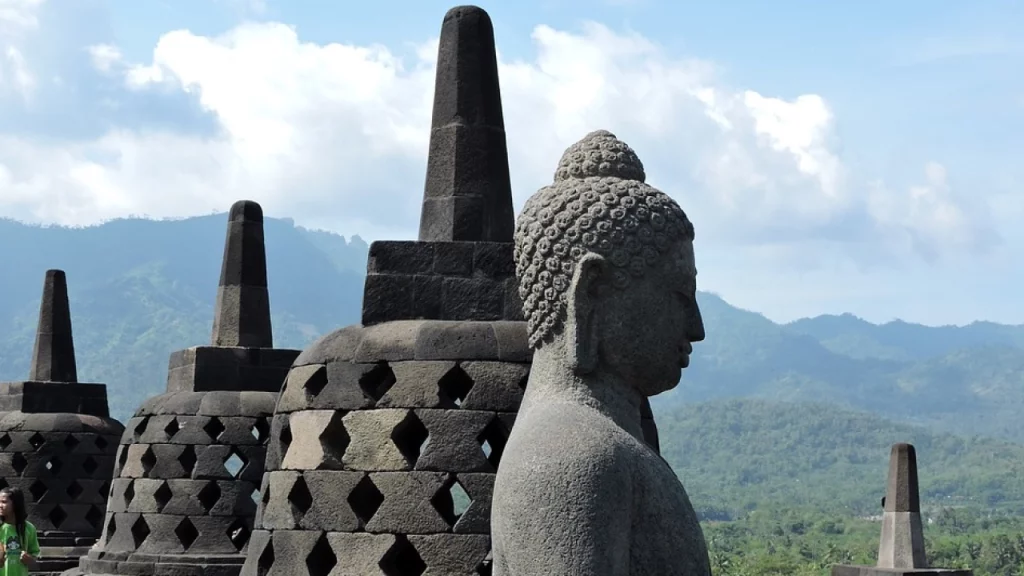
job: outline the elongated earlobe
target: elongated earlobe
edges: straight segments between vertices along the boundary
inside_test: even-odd
[[[597,367],[599,343],[595,296],[595,286],[606,265],[605,259],[599,255],[591,253],[585,255],[577,265],[568,291],[567,314],[565,330],[566,357],[576,374],[587,374]]]

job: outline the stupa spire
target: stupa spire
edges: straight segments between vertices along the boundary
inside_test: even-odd
[[[273,348],[273,341],[268,289],[262,208],[256,202],[243,200],[236,203],[230,208],[222,268],[216,299],[212,341],[213,346],[238,347]]]
[[[45,277],[37,330],[30,370],[29,381],[78,383],[66,276],[63,270],[47,270]]]
[[[453,241],[512,242],[514,216],[493,27],[489,15],[477,6],[459,6],[448,11],[444,17],[439,44],[427,172],[419,235],[419,241]]]

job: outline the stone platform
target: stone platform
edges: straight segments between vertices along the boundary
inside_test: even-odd
[[[972,576],[972,570],[962,569],[922,568],[913,569],[903,568],[880,568],[872,566],[838,565],[832,567],[831,576]]]

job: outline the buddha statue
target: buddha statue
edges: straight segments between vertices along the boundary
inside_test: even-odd
[[[675,387],[692,351],[692,343],[704,340],[704,329],[696,298],[693,228],[683,211],[669,196],[646,184],[644,167],[632,149],[607,131],[596,131],[570,147],[561,158],[553,184],[542,188],[526,202],[515,229],[516,275],[534,357],[526,391],[496,476],[492,505],[493,572],[495,576],[650,576],[711,576],[705,540],[695,512],[684,489],[672,469],[644,439],[642,417],[647,398]]]

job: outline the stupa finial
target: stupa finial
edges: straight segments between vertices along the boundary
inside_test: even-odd
[[[29,380],[34,381],[78,383],[66,276],[63,270],[48,270],[45,275],[37,332],[32,357]]]
[[[439,44],[427,172],[419,235],[419,241],[463,241],[512,242],[514,216],[493,27],[489,15],[477,6],[461,6],[449,10],[444,17]]]
[[[257,202],[244,200],[236,202],[230,209],[221,275],[216,300],[212,340],[213,346],[272,348],[273,342],[267,278],[267,272],[262,209]]]

